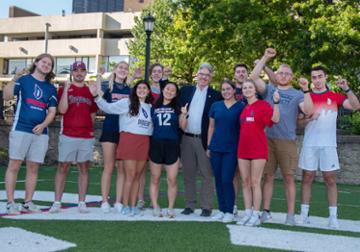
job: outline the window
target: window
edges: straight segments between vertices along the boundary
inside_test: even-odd
[[[26,67],[27,67],[27,60],[25,59],[9,59],[8,62],[8,70],[7,74],[14,74],[18,71]]]

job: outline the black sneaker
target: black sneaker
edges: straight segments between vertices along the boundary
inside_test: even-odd
[[[189,215],[195,212],[194,211],[194,210],[190,208],[185,208],[181,213],[181,214],[185,215]]]
[[[211,210],[207,209],[202,209],[202,211],[200,215],[200,216],[205,217],[210,217],[212,212]]]

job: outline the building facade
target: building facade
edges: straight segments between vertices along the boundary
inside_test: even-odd
[[[101,12],[116,12],[120,11],[129,12],[136,12],[140,11],[150,3],[153,1],[151,0],[73,0],[72,13],[78,13]]]
[[[113,63],[122,60],[130,61],[127,44],[132,38],[131,30],[135,24],[135,17],[141,14],[138,12],[115,12],[113,13],[93,13],[75,14],[64,16],[40,16],[0,19],[0,82],[5,83],[10,80],[13,74],[18,70],[30,65],[35,57],[45,51],[45,42],[46,24],[49,24],[48,38],[47,42],[48,46],[48,52],[54,56],[56,61],[54,69],[58,79],[61,81],[62,76],[68,76],[71,63],[77,60],[82,60],[86,64],[90,74],[95,73],[100,66],[102,66],[109,71]]]

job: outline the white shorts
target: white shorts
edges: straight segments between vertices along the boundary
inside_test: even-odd
[[[44,163],[44,159],[48,148],[49,136],[44,134],[36,135],[31,133],[19,131],[11,131],[9,137],[9,158],[13,160],[25,160],[30,161],[38,163]]]
[[[95,140],[94,138],[87,139],[83,138],[69,137],[64,135],[60,135],[59,137],[58,150],[59,154],[58,161],[61,162],[78,162],[80,163],[93,160],[93,152]]]
[[[311,171],[315,171],[319,169],[324,172],[329,171],[334,171],[340,169],[338,156],[337,152],[336,147],[303,147],[300,154],[299,163],[299,167],[304,170]]]

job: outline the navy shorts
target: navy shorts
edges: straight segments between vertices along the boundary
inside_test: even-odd
[[[101,142],[109,142],[113,143],[118,144],[119,140],[119,132],[105,132],[103,131],[101,136],[99,140]]]
[[[150,144],[150,160],[155,163],[160,164],[171,165],[175,163],[179,158],[180,150],[180,146],[179,142],[175,141],[165,140],[157,140],[152,138]]]

